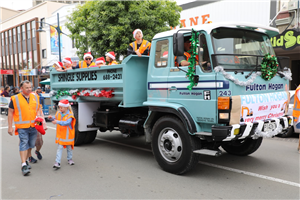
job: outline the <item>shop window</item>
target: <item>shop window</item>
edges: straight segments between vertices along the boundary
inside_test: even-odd
[[[27,57],[26,52],[23,52],[22,62],[23,66],[23,69],[27,69],[28,68],[27,65]]]
[[[37,54],[37,50],[34,50],[33,53],[33,68],[37,68],[38,66]]]
[[[169,41],[167,40],[161,40],[163,41],[159,41],[156,43],[155,60],[155,67],[159,68],[166,67],[168,64],[168,57]]]
[[[42,58],[47,58],[47,53],[46,49],[43,49],[42,52]]]
[[[22,53],[19,53],[19,69],[22,70],[23,69],[22,58]]]

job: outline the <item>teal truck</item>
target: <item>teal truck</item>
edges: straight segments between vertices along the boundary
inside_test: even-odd
[[[289,83],[291,75],[286,58],[276,58],[269,38],[279,33],[277,29],[256,24],[240,23],[213,23],[196,26],[192,30],[186,29],[173,30],[156,34],[153,39],[150,55],[139,57],[135,55],[128,56],[119,65],[85,68],[58,72],[53,69],[50,76],[51,88],[51,100],[56,106],[60,99],[68,99],[71,103],[76,120],[75,146],[94,142],[98,130],[102,132],[116,130],[128,137],[143,136],[146,143],[151,143],[154,156],[161,168],[169,173],[180,174],[185,173],[198,163],[200,155],[220,156],[223,152],[241,156],[246,156],[256,151],[260,146],[264,137],[271,137],[289,130],[293,124],[293,118],[286,115],[289,101]],[[196,51],[191,52],[200,59],[195,65],[193,79],[195,84],[191,89],[187,89],[191,82],[186,76],[189,66],[176,66],[175,59],[184,55],[184,38],[194,35],[192,39],[196,42]]]

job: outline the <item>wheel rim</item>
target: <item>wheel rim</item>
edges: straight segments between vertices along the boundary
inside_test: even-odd
[[[171,128],[164,128],[160,133],[158,139],[158,145],[160,154],[164,157],[163,158],[169,162],[175,162],[179,160],[182,154],[183,147],[182,145],[182,141],[179,134],[173,129]]]

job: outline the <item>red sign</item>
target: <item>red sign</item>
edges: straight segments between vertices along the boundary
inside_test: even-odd
[[[6,74],[13,75],[13,70],[0,70],[0,74]]]

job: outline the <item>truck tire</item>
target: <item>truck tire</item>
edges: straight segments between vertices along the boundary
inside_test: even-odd
[[[84,142],[84,144],[87,144],[92,143],[95,139],[97,135],[97,129],[96,131],[92,131],[86,132],[86,136]]]
[[[177,117],[171,116],[163,116],[156,122],[153,128],[152,135],[152,150],[155,158],[158,163],[163,170],[175,174],[183,174],[187,172],[193,168],[197,164],[199,160],[199,155],[192,152],[200,147],[200,140],[197,141],[196,138],[190,135],[181,121]]]
[[[221,145],[224,150],[228,153],[234,155],[242,156],[246,156],[255,152],[260,146],[262,142],[263,137],[261,137],[257,139],[248,138],[244,140],[236,140],[232,142],[228,143],[225,143]]]
[[[287,129],[283,131],[281,131],[283,132],[277,135],[277,136],[282,138],[286,138],[291,137],[294,133],[294,127],[292,126]]]
[[[84,143],[86,135],[86,132],[82,132],[78,131],[78,107],[76,106],[72,106],[73,113],[76,120],[75,129],[75,138],[74,145],[77,146],[78,146]]]

